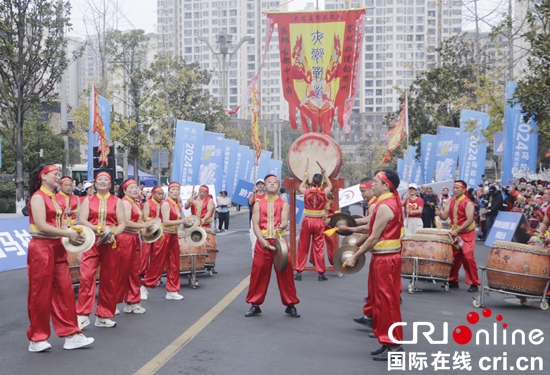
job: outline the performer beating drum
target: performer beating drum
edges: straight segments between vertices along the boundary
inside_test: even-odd
[[[191,208],[192,215],[196,215],[200,217],[201,226],[204,228],[211,228],[211,224],[215,207],[214,203],[209,192],[209,188],[205,185],[201,185],[199,188],[199,192],[197,197],[193,200],[194,191],[194,187],[191,195],[189,199],[185,204],[185,209]]]
[[[325,228],[324,217],[326,213],[325,208],[327,201],[327,192],[332,191],[332,185],[325,171],[321,166],[321,174],[315,174],[312,180],[309,184],[310,187],[306,187],[308,182],[309,168],[305,172],[305,176],[299,188],[300,193],[304,194],[304,217],[302,224],[298,245],[295,280],[302,280],[302,273],[305,268],[310,246],[312,242],[311,250],[313,255],[315,266],[319,281],[323,281],[327,280],[325,275],[324,244],[324,232]],[[325,187],[323,188],[324,183],[326,183]]]

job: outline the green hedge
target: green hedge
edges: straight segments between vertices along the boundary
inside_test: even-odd
[[[12,182],[4,183],[0,182],[0,213],[15,213],[16,207],[15,203],[16,197],[16,191],[15,186]]]

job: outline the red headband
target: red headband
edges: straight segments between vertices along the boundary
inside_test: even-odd
[[[399,207],[402,205],[401,201],[399,197],[399,194],[395,185],[391,182],[383,171],[381,171],[374,177],[377,177],[383,182],[387,184],[390,188],[394,190],[393,194],[396,201]],[[402,215],[399,215],[399,221],[401,224],[403,220]]]
[[[154,188],[153,187],[151,194],[155,194],[160,191],[163,191],[162,187],[158,187],[158,186]]]
[[[363,189],[371,189],[372,187],[372,183],[368,182],[369,183],[365,182],[360,183],[360,187],[359,185],[360,190]]]
[[[71,181],[72,183],[72,178],[67,176],[65,177],[64,177],[60,180],[60,184],[61,184],[66,181]]]
[[[122,187],[121,187],[123,191],[126,190],[127,187],[133,184],[136,184],[137,186],[137,182],[135,180],[131,179],[127,180],[127,181],[123,183]]]
[[[44,169],[43,168],[40,172],[38,176],[37,182],[36,184],[38,188],[41,184],[42,178],[42,176],[50,173],[55,171],[59,171],[59,168],[53,164],[49,164],[51,165],[47,165]]]
[[[266,181],[267,182],[270,180],[275,179],[278,184],[280,184],[280,183],[279,179],[275,176],[271,176],[267,178]]]
[[[171,182],[168,187],[170,189],[174,187],[182,188],[181,187],[181,185],[177,182]]]
[[[99,177],[103,177],[103,176],[108,178],[110,183],[111,181],[112,183],[112,178],[110,174],[106,172],[101,172],[99,173],[98,173],[95,179],[97,182],[97,180]]]
[[[200,186],[199,188],[199,192],[201,190],[208,192],[207,193],[209,192],[209,188],[206,186]]]
[[[467,189],[467,185],[465,183],[458,181],[456,181],[455,183],[454,181],[454,185],[460,187],[464,189]]]

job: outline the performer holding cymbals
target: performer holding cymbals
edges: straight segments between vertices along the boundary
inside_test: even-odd
[[[161,204],[163,203],[165,195],[162,187],[157,186],[152,189],[151,194],[151,198],[144,204],[143,211],[143,217],[147,220],[159,219],[162,224],[161,211]],[[140,275],[145,275],[149,266],[150,260],[153,256],[157,257],[161,247],[161,244],[158,239],[157,241],[150,243],[142,242],[141,247],[141,258]]]
[[[135,180],[130,179],[123,182],[119,192],[119,198],[121,198],[124,207],[126,224],[124,232],[118,238],[118,243],[117,250],[119,255],[118,262],[118,282],[117,303],[121,303],[125,301],[127,305],[122,309],[126,313],[144,314],[145,310],[140,304],[140,283],[141,249],[139,236],[140,230],[144,230],[151,227],[156,221],[150,220],[143,222],[141,210],[137,202],[139,198],[140,192],[139,186]]]
[[[318,163],[321,170],[321,174],[315,174],[307,187],[308,182],[309,168],[305,171],[304,178],[299,187],[300,193],[304,194],[304,218],[302,222],[298,244],[295,280],[302,281],[302,273],[305,268],[310,247],[310,243],[316,271],[318,274],[318,280],[323,281],[327,280],[325,274],[324,245],[324,232],[325,228],[324,217],[326,213],[325,208],[327,201],[327,193],[332,190],[332,184],[323,167]]]
[[[125,230],[125,213],[123,205],[119,198],[112,196],[109,192],[112,182],[111,175],[105,172],[100,172],[95,179],[96,194],[90,197],[85,198],[81,205],[81,211],[79,219],[82,224],[90,228],[100,236],[100,240],[88,251],[82,255],[80,268],[81,278],[76,306],[79,322],[79,327],[83,329],[90,324],[89,316],[92,312],[95,300],[96,288],[96,272],[101,263],[99,289],[97,307],[95,311],[96,318],[94,326],[98,327],[111,328],[116,326],[116,322],[112,320],[116,313],[117,291],[117,263],[118,255],[116,249],[116,237]]]
[[[30,341],[28,351],[33,352],[41,352],[52,348],[51,344],[47,341],[50,336],[50,317],[54,328],[59,337],[65,337],[64,349],[74,349],[90,345],[95,339],[85,337],[78,326],[74,298],[74,293],[67,262],[67,252],[61,242],[60,237],[67,237],[72,243],[83,244],[86,239],[82,234],[75,230],[64,227],[62,222],[63,210],[55,200],[55,190],[58,186],[60,175],[59,169],[55,165],[51,164],[46,166],[41,166],[31,173],[29,180],[29,194],[31,198],[29,208],[30,233],[32,237],[28,245],[27,263],[29,284],[28,295],[28,313],[30,325],[27,331],[27,336]]]
[[[289,207],[287,202],[278,196],[280,183],[275,175],[270,174],[265,177],[266,190],[266,196],[256,202],[253,209],[252,224],[257,239],[255,244],[249,288],[246,298],[246,302],[252,304],[251,308],[245,313],[245,317],[250,317],[261,313],[260,305],[264,302],[271,275],[271,270],[274,259],[274,252],[272,248],[276,238],[286,242],[285,231],[288,225]],[[284,271],[275,269],[281,300],[286,307],[285,313],[293,317],[300,317],[294,305],[300,302],[296,294],[296,288],[294,283],[292,267],[287,267]],[[287,263],[291,264],[293,260],[289,259]]]
[[[144,279],[142,279],[141,294],[141,300],[148,300],[148,288],[155,288],[158,284],[164,268],[166,268],[167,279],[166,286],[167,293],[165,298],[169,300],[182,300],[184,297],[178,293],[180,289],[180,276],[179,272],[180,256],[180,248],[178,240],[178,225],[193,225],[193,220],[190,218],[183,218],[180,198],[181,185],[176,182],[171,182],[168,187],[168,199],[162,203],[161,207],[162,221],[162,226],[164,233],[164,237],[161,241],[159,251],[154,253]]]
[[[199,190],[197,197],[193,199],[194,195],[194,187],[191,195],[189,199],[185,204],[185,209],[191,208],[191,214],[200,217],[201,225],[204,228],[211,228],[211,224],[215,207],[215,205],[209,192],[209,188],[205,185],[200,185]]]
[[[371,352],[374,360],[388,361],[388,351],[403,351],[402,347],[391,340],[388,334],[389,328],[393,323],[402,321],[400,306],[401,280],[401,270],[402,266],[401,253],[401,239],[404,234],[404,229],[401,203],[397,190],[400,180],[396,172],[389,169],[383,169],[375,175],[372,186],[373,193],[378,199],[370,220],[370,235],[365,242],[342,266],[354,267],[359,257],[371,250],[372,256],[369,276],[374,281],[372,291],[373,329],[382,347]],[[402,327],[398,327],[392,331],[395,339],[403,341],[403,334]]]

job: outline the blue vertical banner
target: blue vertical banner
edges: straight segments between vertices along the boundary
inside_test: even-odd
[[[224,151],[224,162],[221,185],[221,190],[226,190],[228,197],[232,197],[234,189],[234,183],[236,172],[237,158],[237,154],[239,143],[238,141],[232,140],[224,139],[223,143]]]
[[[262,150],[261,155],[259,160],[259,164],[257,167],[256,173],[257,179],[262,178],[262,179],[268,174],[270,161],[272,155],[272,151],[268,151]]]
[[[501,156],[503,155],[504,137],[504,133],[502,132],[496,132],[494,133],[493,134],[493,154],[496,155]]]
[[[202,148],[202,153],[199,177],[199,185],[214,185],[217,193],[221,191],[222,181],[223,157],[224,159],[223,150],[225,135],[220,133],[204,132],[204,138]]]
[[[460,125],[461,134],[460,138],[459,175],[459,179],[465,181],[469,187],[474,187],[483,182],[481,178],[485,171],[485,163],[487,148],[487,142],[483,133],[489,125],[490,119],[488,115],[484,113],[468,110],[461,110]]]
[[[423,184],[422,169],[420,165],[416,159],[413,159],[413,164],[412,169],[411,180],[410,182],[420,185]]]
[[[176,127],[176,134],[174,143],[173,162],[171,181],[178,182],[183,185],[192,185],[198,182],[201,160],[205,125],[200,123],[191,122],[178,119]]]
[[[416,154],[416,146],[409,146],[404,156],[403,182],[407,184],[413,182],[414,176],[415,171],[413,170],[415,165],[416,159],[415,160]]]
[[[399,176],[400,180],[404,180],[403,176],[404,166],[404,160],[400,158],[400,159],[397,160],[397,172]]]
[[[269,164],[268,173],[270,174],[274,174],[279,180],[281,179],[282,161],[278,160],[269,160]]]
[[[435,154],[435,150],[437,141],[437,135],[429,135],[423,134],[421,137],[421,159],[420,163],[422,171],[423,179],[423,184],[428,184],[433,181],[436,162]]]
[[[253,177],[254,157],[254,150],[253,150],[248,147],[244,147],[244,166],[243,175],[242,179],[246,181],[252,182],[256,183],[253,181],[254,175]]]
[[[524,122],[521,107],[518,103],[509,103],[517,86],[516,82],[508,82],[507,87],[504,132],[504,151],[502,165],[502,183],[513,182],[514,178],[513,172],[517,170],[522,170],[528,172],[532,172],[536,171],[536,164],[538,145],[537,123],[532,118],[528,122]]]
[[[438,182],[448,180],[455,180],[456,167],[459,154],[460,140],[460,129],[452,127],[444,127],[440,126],[438,129],[436,149],[436,159],[435,182]]]

